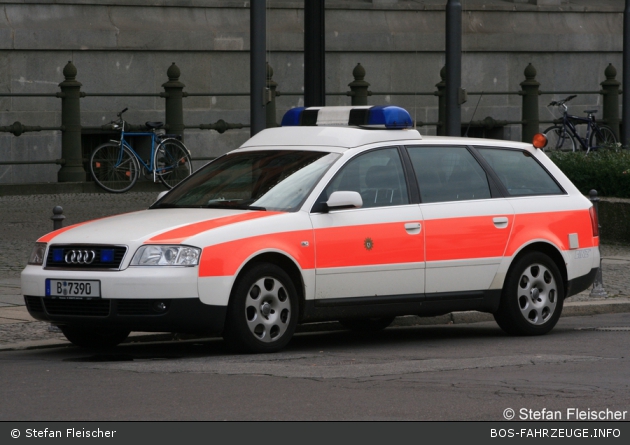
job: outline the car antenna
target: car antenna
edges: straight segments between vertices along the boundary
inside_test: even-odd
[[[485,91],[482,91],[470,121],[466,131],[464,137],[468,137],[468,134],[475,115],[480,102],[483,96],[484,92]]]

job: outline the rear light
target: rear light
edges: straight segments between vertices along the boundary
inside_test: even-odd
[[[593,237],[598,237],[599,235],[599,229],[598,216],[594,206],[590,207],[589,212],[591,220],[592,227]]]

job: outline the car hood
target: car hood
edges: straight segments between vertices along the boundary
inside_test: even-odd
[[[153,209],[118,215],[72,225],[50,233],[42,237],[37,241],[59,244],[130,244],[135,245],[143,243],[181,243],[200,232],[228,225],[277,214],[277,212],[251,211],[215,209]]]

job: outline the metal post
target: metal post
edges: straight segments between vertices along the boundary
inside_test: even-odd
[[[266,105],[266,128],[272,128],[278,126],[276,119],[276,91],[278,84],[272,79],[274,71],[272,67],[267,62],[266,77],[266,85],[269,92],[269,96],[270,100]]]
[[[266,62],[265,58],[266,48],[266,1],[258,0],[250,2],[250,116],[250,134],[253,136],[265,128],[266,120],[266,104],[269,102],[268,91],[266,87]]]
[[[184,135],[183,100],[184,94],[183,90],[185,85],[179,81],[181,71],[174,62],[167,70],[167,74],[169,81],[163,84],[165,101],[165,123],[168,133],[181,135],[183,140]]]
[[[446,135],[446,99],[445,95],[446,81],[446,65],[440,71],[441,81],[436,84],[437,90],[434,94],[438,95],[438,116],[437,135],[443,136]]]
[[[313,106],[325,106],[325,0],[304,0],[304,103],[306,107]]]
[[[623,84],[622,88],[624,93],[622,99],[623,116],[621,142],[624,147],[630,146],[630,0],[626,0],[625,5],[623,21],[624,24],[623,29]]]
[[[446,7],[446,87],[445,91],[446,107],[446,135],[451,136],[461,136],[461,106],[460,101],[461,79],[461,61],[462,39],[462,7],[459,0],[448,0]]]
[[[76,80],[77,70],[70,60],[63,70],[65,80],[59,84],[61,91],[58,97],[61,97],[62,153],[61,157],[65,162],[60,169],[58,173],[58,182],[84,182],[86,179],[86,175],[83,165],[83,159],[81,147],[81,126],[80,103],[81,92],[80,91],[82,84]]]
[[[616,80],[617,71],[611,62],[605,70],[606,81],[601,82],[602,89],[601,93],[603,96],[603,118],[606,124],[611,128],[618,140],[620,135],[619,130],[619,125],[620,121],[619,116],[619,94],[620,82]]]
[[[535,135],[540,132],[539,111],[539,89],[540,83],[536,81],[536,70],[530,62],[524,71],[526,80],[520,83],[522,90],[520,93],[522,96],[522,141],[531,143]]]
[[[53,216],[49,219],[53,220],[53,230],[57,230],[62,228],[63,226],[63,222],[66,217],[63,214],[63,208],[60,206],[55,206],[53,209]]]
[[[605,298],[608,295],[604,288],[602,272],[601,263],[601,256],[600,258],[600,264],[596,274],[592,289],[589,295],[591,297]],[[599,225],[598,204],[600,200],[598,197],[597,191],[593,189],[589,193],[589,200],[593,203],[597,217],[598,221],[598,227],[600,234],[600,241],[601,239],[601,225]]]
[[[364,80],[366,72],[363,66],[359,62],[353,70],[354,81],[348,84],[351,90],[348,94],[351,96],[351,105],[356,106],[364,105],[368,105],[368,97],[370,93],[368,89],[370,85],[367,81]]]

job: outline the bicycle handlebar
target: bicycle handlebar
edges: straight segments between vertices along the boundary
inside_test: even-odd
[[[548,106],[560,106],[564,105],[567,102],[571,100],[576,97],[578,96],[576,95],[571,95],[562,100],[550,102]]]
[[[129,108],[124,108],[123,110],[118,113],[117,112],[117,117],[121,118],[123,113],[127,111],[128,109]]]

